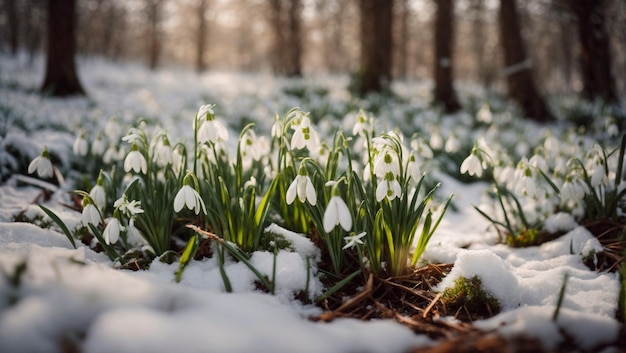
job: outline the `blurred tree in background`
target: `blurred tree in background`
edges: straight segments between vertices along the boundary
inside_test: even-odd
[[[84,95],[85,92],[78,78],[75,62],[76,46],[76,0],[48,0],[47,33],[47,39],[46,71],[44,80],[41,90],[46,94],[57,96]]]
[[[273,73],[286,76],[309,76],[321,73],[358,74],[360,93],[383,90],[394,80],[422,80],[435,83],[442,56],[450,59],[450,84],[444,91],[460,83],[470,83],[494,93],[505,94],[517,64],[525,63],[533,68],[519,71],[532,85],[520,86],[527,96],[539,96],[539,90],[545,94],[578,94],[590,100],[620,101],[626,94],[626,0],[530,0],[505,3],[505,8],[516,10],[519,36],[525,43],[518,45],[503,42],[500,23],[501,8],[499,0],[453,0],[451,10],[450,44],[437,25],[438,7],[448,1],[415,0],[76,0],[76,17],[77,53],[80,59],[102,58],[145,63],[146,68],[187,67],[201,72],[207,69]],[[32,64],[47,51],[45,17],[47,10],[47,0],[0,0],[0,51],[9,55],[29,55]],[[540,119],[541,104],[529,104],[527,99],[519,102],[531,116]],[[505,46],[522,51],[522,55],[505,62]],[[450,49],[448,54],[436,54],[437,47]],[[438,93],[433,89],[433,100],[437,102]]]
[[[458,111],[461,107],[458,101],[453,85],[453,71],[452,69],[453,61],[452,57],[453,53],[453,22],[454,4],[453,0],[434,0],[437,8],[435,18],[435,30],[434,49],[435,53],[434,68],[434,79],[435,83],[434,98],[434,104],[443,106],[444,110],[449,113]]]

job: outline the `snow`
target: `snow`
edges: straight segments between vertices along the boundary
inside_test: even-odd
[[[80,243],[74,250],[62,233],[31,224],[13,222],[12,217],[22,210],[30,217],[43,214],[33,203],[41,189],[17,183],[17,176],[13,175],[0,185],[0,280],[0,352],[60,352],[60,342],[76,343],[84,353],[109,352],[295,352],[404,352],[412,348],[432,345],[434,341],[391,320],[365,322],[353,319],[337,319],[329,323],[313,322],[307,318],[321,312],[319,308],[293,300],[293,295],[308,286],[310,298],[325,290],[318,277],[306,275],[315,273],[320,251],[304,236],[271,224],[266,231],[280,235],[291,244],[291,250],[281,250],[276,258],[269,252],[255,252],[250,261],[263,273],[270,277],[276,260],[276,296],[256,291],[255,277],[243,263],[227,258],[225,268],[235,293],[225,293],[216,258],[190,262],[178,284],[173,280],[178,264],[165,264],[156,259],[147,271],[121,270],[103,254],[95,252]],[[496,331],[506,336],[523,334],[538,338],[549,350],[565,340],[575,339],[583,350],[616,341],[620,326],[615,317],[619,292],[618,274],[590,271],[581,260],[603,249],[597,240],[568,214],[556,214],[543,224],[546,230],[567,232],[559,238],[535,247],[513,248],[497,243],[497,235],[472,207],[480,202],[488,185],[481,182],[465,184],[439,172],[435,177],[442,182],[442,195],[453,193],[456,210],[449,209],[423,256],[424,261],[454,264],[453,270],[436,289],[441,290],[452,285],[459,276],[480,276],[485,289],[500,302],[503,312],[491,318],[474,322],[477,328]],[[15,146],[29,159],[37,156],[44,144],[61,158],[60,164],[66,166],[71,163],[61,157],[71,154],[73,132],[51,132],[50,125],[74,126],[87,116],[89,124],[103,128],[110,115],[115,114],[126,122],[134,116],[131,111],[151,117],[161,116],[190,117],[207,96],[221,100],[219,115],[255,118],[272,116],[277,106],[272,97],[280,88],[268,88],[269,94],[237,98],[238,92],[255,92],[259,86],[280,87],[280,83],[263,76],[210,73],[198,79],[192,74],[173,70],[151,73],[131,65],[122,66],[93,61],[81,63],[81,74],[97,109],[91,111],[83,100],[52,100],[0,88],[0,103],[18,107],[14,115],[30,117],[24,124],[36,125],[38,121],[46,129],[30,134],[16,126],[0,143]],[[40,62],[35,69],[22,67],[16,61],[0,58],[0,79],[34,87],[41,72]],[[59,205],[63,196],[55,194],[46,202],[71,228],[79,222],[81,215]],[[189,139],[189,119],[175,119],[166,127],[173,134]],[[569,276],[563,302],[556,323],[552,319],[565,274]],[[7,279],[24,260],[27,266],[18,288]],[[268,132],[272,119],[265,119]],[[212,86],[208,94],[204,86]]]

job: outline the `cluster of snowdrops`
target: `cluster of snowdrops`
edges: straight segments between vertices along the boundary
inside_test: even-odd
[[[73,146],[75,154],[100,158],[108,170],[101,169],[94,186],[88,191],[73,191],[81,197],[82,229],[70,229],[48,208],[41,206],[74,244],[79,232],[87,232],[112,260],[122,263],[137,255],[137,248],[144,257],[177,257],[180,264],[176,277],[179,281],[184,268],[196,254],[200,243],[211,238],[213,254],[223,267],[226,255],[246,264],[268,291],[272,291],[276,279],[260,272],[249,260],[255,250],[276,251],[284,245],[267,226],[272,223],[315,240],[324,255],[307,261],[327,261],[325,273],[343,284],[360,274],[398,277],[417,265],[452,200],[452,195],[438,195],[439,184],[428,173],[433,164],[433,152],[424,136],[405,137],[398,131],[376,133],[374,118],[362,111],[355,114],[353,128],[349,135],[339,128],[330,142],[321,138],[307,113],[295,107],[283,116],[276,115],[270,138],[256,135],[254,124],[245,125],[234,145],[225,124],[215,116],[215,105],[203,105],[193,121],[193,144],[171,143],[166,130],[139,124],[124,135],[114,120],[90,144],[84,132],[80,132]],[[460,171],[491,182],[490,209],[476,208],[503,234],[513,236],[544,228],[543,221],[556,211],[564,211],[579,219],[594,217],[620,217],[623,194],[622,169],[625,146],[611,150],[582,136],[569,133],[567,143],[557,143],[559,137],[548,134],[532,156],[514,162],[507,152],[479,137],[470,153],[460,166]],[[51,177],[53,168],[46,149],[29,165],[29,172]],[[222,271],[223,286],[229,291],[228,275]],[[487,106],[479,114],[490,114]]]

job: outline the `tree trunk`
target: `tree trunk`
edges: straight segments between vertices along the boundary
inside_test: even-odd
[[[301,0],[270,0],[271,12],[270,19],[274,34],[274,41],[272,57],[272,65],[274,73],[278,75],[284,75],[290,77],[302,76],[301,59],[302,53],[301,22],[302,4]]]
[[[450,113],[458,111],[461,107],[458,101],[453,85],[452,71],[453,21],[454,4],[452,0],[435,0],[437,6],[435,24],[435,38],[434,42],[435,48],[434,73],[435,79],[434,104],[440,105],[444,108],[445,112]]]
[[[605,21],[604,10],[606,1],[599,0],[595,1],[585,0],[570,0],[569,3],[578,20],[578,32],[581,45],[580,56],[580,60],[581,74],[583,82],[583,97],[587,99],[594,99],[599,98],[609,102],[616,102],[617,98],[614,78],[611,72],[611,59],[609,37],[604,25]]]
[[[410,7],[409,0],[401,0],[400,17],[400,31],[399,29],[400,37],[398,43],[399,47],[398,54],[399,54],[398,63],[398,76],[404,79],[406,79],[408,75],[408,66],[407,62],[408,54],[409,32],[409,27]]]
[[[285,47],[287,58],[287,70],[286,75],[290,77],[298,77],[302,76],[301,58],[302,54],[301,16],[302,10],[302,4],[301,0],[290,0],[287,14],[288,22],[288,41],[286,49]]]
[[[45,93],[54,96],[85,95],[84,90],[78,78],[75,62],[76,46],[76,0],[48,0],[48,40],[46,70],[45,78],[41,90]]]
[[[550,121],[554,119],[536,88],[532,75],[531,68],[531,61],[527,58],[521,35],[521,30],[515,0],[501,0],[499,13],[500,41],[503,49],[505,69],[504,74],[506,77],[509,97],[517,102],[526,117],[537,121],[544,122]]]
[[[159,66],[161,51],[161,31],[160,29],[162,0],[147,0],[146,9],[146,14],[149,22],[148,37],[148,66],[151,70],[155,70]]]
[[[206,70],[205,53],[206,41],[207,23],[206,18],[206,14],[207,0],[199,0],[197,12],[198,12],[198,28],[196,48],[196,72],[202,72]]]
[[[392,42],[393,0],[359,0],[360,24],[360,42],[361,46],[360,57],[360,69],[359,76],[355,84],[357,93],[362,96],[372,92],[381,92],[388,88],[391,80]]]
[[[17,5],[17,0],[5,0],[5,7],[7,15],[8,29],[8,35],[10,50],[11,55],[17,55],[19,40],[18,36],[19,30],[19,19]]]

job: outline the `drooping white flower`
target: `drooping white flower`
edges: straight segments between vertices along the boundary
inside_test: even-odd
[[[126,136],[122,137],[122,140],[131,144],[133,144],[139,142],[143,139],[144,133],[142,130],[135,128],[131,128],[127,134]]]
[[[467,173],[471,176],[474,175],[478,177],[481,177],[483,173],[483,164],[474,149],[473,149],[469,156],[463,161],[460,167],[460,173],[463,174]]]
[[[283,133],[283,125],[281,120],[279,116],[277,114],[273,124],[271,128],[271,134],[272,138],[281,138]]]
[[[164,135],[159,139],[155,145],[154,154],[154,159],[157,164],[161,167],[165,167],[165,166],[173,164],[173,160],[172,149],[169,140],[166,135]]]
[[[135,200],[129,201],[125,193],[124,195],[114,202],[114,208],[120,210],[118,211],[122,213],[131,218],[135,216],[144,212],[144,211],[141,207],[141,201]]]
[[[318,133],[314,130],[309,119],[307,115],[303,115],[299,120],[299,124],[295,125],[295,130],[292,136],[291,143],[291,149],[302,149],[305,147],[307,147],[309,151],[313,151],[317,149],[320,145],[320,141]]]
[[[575,204],[584,199],[586,192],[587,194],[588,189],[587,185],[578,178],[567,177],[560,190],[560,195],[562,203],[566,204],[570,201]]]
[[[363,110],[360,110],[356,117],[356,121],[353,128],[352,133],[355,136],[361,136],[365,137],[369,133],[370,127],[370,120],[367,116]]]
[[[192,211],[197,215],[202,211],[205,215],[207,214],[206,207],[203,200],[196,190],[189,185],[183,185],[176,195],[174,201],[174,211],[179,212],[185,207]]]
[[[100,209],[104,209],[106,205],[106,194],[105,190],[103,186],[99,184],[97,184],[90,190],[89,195],[90,197],[93,201],[96,206]]]
[[[103,232],[103,235],[106,245],[114,244],[118,241],[120,232],[125,230],[120,221],[116,217],[112,217]]]
[[[492,113],[488,104],[484,103],[478,111],[476,115],[477,121],[484,122],[482,123],[490,124],[493,120],[493,118]]]
[[[349,248],[352,248],[358,245],[363,245],[364,243],[361,239],[367,234],[366,232],[362,232],[358,234],[352,234],[343,238],[346,243],[342,249],[345,250]]]
[[[443,139],[441,135],[438,131],[435,131],[431,134],[429,142],[431,148],[435,150],[440,150],[444,147]]]
[[[461,143],[458,137],[454,134],[450,134],[450,135],[446,141],[445,144],[444,148],[445,152],[449,153],[453,153],[458,151],[461,147]]]
[[[101,220],[100,214],[98,210],[95,205],[91,203],[87,203],[83,208],[81,218],[81,222],[86,226],[91,223],[95,226],[97,226],[100,224]]]
[[[414,152],[410,154],[408,163],[407,164],[407,170],[411,178],[416,181],[420,179],[422,173],[420,165],[421,163],[420,159],[415,155],[415,152]]]
[[[522,194],[531,197],[535,197],[537,192],[536,180],[533,175],[531,168],[526,166],[521,171],[521,173],[518,173],[519,177],[517,181],[516,193],[521,195]]]
[[[388,173],[392,173],[394,177],[398,176],[400,172],[400,166],[399,159],[397,153],[390,148],[384,148],[382,152],[377,155],[374,161],[374,174],[380,178],[384,178]]]
[[[596,165],[591,174],[590,180],[591,186],[595,188],[601,185],[607,185],[608,183],[608,176],[606,175],[606,171],[604,163],[600,163]]]
[[[92,143],[91,148],[93,155],[100,156],[104,153],[106,148],[104,138],[102,134],[102,132],[98,132],[98,133]]]
[[[343,199],[339,196],[335,195],[331,197],[324,213],[323,222],[324,230],[328,233],[333,230],[335,226],[340,225],[346,231],[350,231],[352,224],[352,218],[349,210]]]
[[[295,177],[293,181],[289,187],[286,194],[286,200],[288,205],[292,204],[297,196],[300,202],[303,203],[307,200],[311,205],[315,206],[317,201],[316,193],[310,177],[307,175],[300,174]]]
[[[110,118],[106,125],[105,130],[104,130],[106,134],[110,141],[118,141],[119,138],[121,134],[121,125],[119,121],[116,117],[111,117],[113,118]]]
[[[49,152],[45,146],[41,154],[32,160],[28,167],[28,173],[31,174],[36,171],[38,176],[42,178],[49,178],[53,176],[53,167],[51,162],[49,158]]]
[[[411,148],[421,157],[426,159],[430,159],[433,158],[433,152],[431,148],[426,142],[422,137],[414,139],[411,142]]]
[[[378,185],[376,189],[376,200],[380,202],[385,198],[388,198],[390,201],[396,198],[401,196],[402,192],[401,187],[397,179],[389,172],[381,181]]]
[[[202,121],[199,128],[197,137],[198,139],[198,143],[208,143],[206,142],[216,143],[220,141],[227,141],[229,137],[228,131],[224,125],[219,121],[215,119],[211,120],[206,120]]]
[[[134,225],[134,219],[130,219],[129,223],[126,228],[127,241],[131,244],[136,245],[144,245],[147,243],[146,242],[138,228]]]
[[[132,169],[136,173],[140,172],[143,174],[147,174],[147,161],[143,155],[138,149],[137,145],[133,144],[132,150],[126,157],[124,161],[124,170],[129,173]]]
[[[84,131],[80,131],[75,140],[73,144],[73,152],[77,155],[82,156],[86,156],[88,152],[88,143],[85,137],[85,133]]]
[[[197,114],[197,118],[200,119],[207,119],[207,115],[214,116],[214,112],[213,109],[215,106],[215,104],[205,104],[200,107]]]

